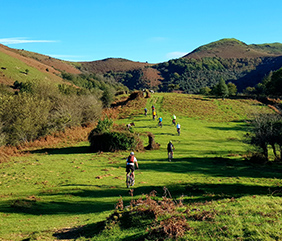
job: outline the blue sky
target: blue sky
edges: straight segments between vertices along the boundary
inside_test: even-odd
[[[200,46],[224,38],[235,38],[249,44],[255,43],[257,44],[278,42],[282,43],[282,0],[193,0],[102,0],[50,0],[46,1],[40,0],[0,0],[1,13],[0,18],[1,25],[0,36],[0,43],[12,48],[23,49],[70,61],[91,61],[109,58],[123,58],[135,61],[154,63],[159,63],[183,56]]]

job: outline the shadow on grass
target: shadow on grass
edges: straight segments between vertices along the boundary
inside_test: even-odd
[[[228,198],[240,198],[246,196],[252,196],[255,198],[256,195],[273,195],[273,194],[281,196],[282,188],[275,186],[269,187],[271,186],[252,185],[248,185],[237,183],[217,183],[219,184],[211,183],[210,184],[204,183],[199,183],[189,184],[185,184],[174,185],[166,187],[170,190],[172,197],[179,197],[179,193],[182,196],[184,203],[194,203],[212,201],[220,200]]]
[[[238,159],[232,159],[226,158],[216,157],[214,158],[173,158],[172,162],[168,162],[167,158],[148,160],[149,162],[141,162],[143,161],[148,161],[144,159],[139,161],[139,166],[142,172],[146,172],[146,170],[150,170],[156,172],[164,172],[194,174],[203,174],[209,177],[238,177],[261,178],[282,178],[281,165],[269,163],[270,164],[260,165],[252,164],[246,161]],[[120,166],[113,163],[112,167],[118,168]],[[228,154],[224,152],[220,154]],[[217,152],[218,155],[220,152]]]
[[[16,213],[36,215],[66,215],[73,214],[78,215],[80,214],[99,213],[102,211],[107,211],[115,209],[115,203],[111,202],[103,202],[95,200],[96,201],[77,201],[73,202],[69,201],[56,201],[46,202],[39,200],[30,200],[25,198],[23,199],[17,199],[13,201],[5,201],[0,204],[1,211],[7,213]],[[117,199],[118,201],[118,196]]]
[[[82,237],[86,238],[90,238],[94,236],[99,234],[105,227],[105,221],[103,221],[101,222],[94,223],[92,224],[84,225],[79,227],[69,228],[62,229],[57,232],[54,234],[52,235],[58,240],[68,240],[73,239],[75,240]]]
[[[117,238],[116,237],[113,239],[118,240],[130,241],[133,240],[146,240],[144,235],[139,233],[137,234],[132,234],[131,229],[134,228],[146,230],[147,226],[151,224],[154,219],[154,215],[151,213],[136,213],[124,212],[120,218],[119,216],[119,220],[118,224],[110,224],[105,221],[85,225],[78,227],[72,228],[68,228],[57,231],[53,236],[56,237],[56,240],[68,240],[72,239],[85,238],[90,239],[97,235],[106,229],[112,228],[116,225],[120,227],[123,230],[129,230],[126,236],[122,238],[121,237]],[[112,241],[112,234],[108,234],[107,237]]]
[[[167,186],[167,190],[169,190],[169,197],[168,192],[164,193],[164,187],[150,187],[151,190],[155,190],[157,197],[167,196],[169,198],[177,198],[182,195],[182,202],[188,204],[195,203],[197,206],[200,203],[205,203],[209,201],[215,201],[223,199],[230,199],[230,202],[236,202],[236,199],[244,196],[251,195],[256,199],[256,195],[271,195],[269,186],[236,184],[214,184],[198,183],[194,184],[189,184],[173,185]],[[107,223],[104,221],[73,228],[61,230],[53,235],[58,239],[75,239],[79,237],[92,238],[98,235],[106,228]],[[139,213],[129,213],[125,212],[120,219],[119,225],[121,229],[130,231],[131,228],[146,229],[152,222],[154,215],[147,213],[141,217]],[[128,236],[119,240],[145,240],[142,233],[131,235],[129,232]],[[135,196],[143,193],[145,187],[137,187],[134,191]],[[129,203],[123,203],[126,205]]]
[[[90,146],[82,146],[78,147],[74,147],[56,148],[48,148],[32,151],[29,153],[46,153],[54,155],[57,154],[79,154],[88,153],[92,153],[91,150]]]

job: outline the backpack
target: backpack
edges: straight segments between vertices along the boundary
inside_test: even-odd
[[[130,155],[127,160],[128,160],[128,163],[134,163],[134,156],[132,156]]]

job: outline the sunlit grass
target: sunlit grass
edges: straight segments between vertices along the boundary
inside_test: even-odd
[[[132,198],[125,186],[125,162],[128,152],[105,153],[89,153],[89,142],[81,142],[76,145],[50,149],[33,150],[30,155],[14,158],[14,161],[1,164],[0,187],[1,198],[0,207],[1,220],[0,237],[7,240],[38,239],[55,240],[53,234],[60,228],[87,227],[87,233],[75,233],[82,240],[114,240],[118,237],[132,239],[145,235],[146,230],[134,226],[129,230],[116,226],[111,230],[106,230],[98,235],[103,228],[99,222],[105,220],[115,208],[116,204],[121,196],[126,206],[133,200],[156,189],[158,198],[164,195],[164,186],[168,188],[173,198],[178,200],[182,197],[183,202],[197,214],[205,210],[214,210],[215,214],[213,221],[188,219],[189,224],[193,229],[187,233],[187,240],[205,240],[209,239],[220,240],[240,239],[259,240],[278,239],[281,235],[280,225],[282,220],[281,215],[281,173],[276,165],[255,166],[245,162],[243,156],[250,147],[242,141],[247,128],[245,120],[248,115],[247,107],[251,106],[254,111],[268,111],[267,107],[260,106],[257,102],[242,100],[225,100],[207,99],[204,103],[212,104],[216,111],[224,109],[227,114],[224,118],[208,112],[195,112],[194,117],[187,108],[178,109],[182,97],[193,102],[193,106],[197,104],[193,96],[166,94],[156,94],[147,100],[148,116],[141,114],[144,110],[137,110],[129,118],[117,120],[118,125],[135,121],[134,131],[139,133],[152,132],[160,146],[160,150],[135,152],[141,169],[136,171],[136,182]],[[163,117],[163,128],[157,127],[157,120],[152,120],[150,108],[153,103],[155,105],[158,115]],[[175,146],[174,159],[170,164],[167,160],[166,145],[170,139]],[[181,136],[177,135],[176,129],[171,122],[171,116],[174,112],[177,116],[177,120],[181,125]],[[171,105],[165,104],[167,99],[175,98]],[[146,146],[148,141],[146,135],[142,137]],[[202,97],[195,97],[203,105]]]

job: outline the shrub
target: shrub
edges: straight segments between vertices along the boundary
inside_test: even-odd
[[[13,145],[18,145],[24,142],[31,141],[56,131],[63,131],[68,127],[84,125],[97,121],[102,111],[102,103],[97,97],[91,94],[85,95],[78,95],[74,94],[70,95],[64,95],[60,94],[58,87],[50,82],[29,81],[25,83],[14,82],[14,86],[19,88],[20,92],[15,95],[6,95],[0,94],[0,123],[2,123],[0,127],[0,146],[8,144]]]
[[[204,87],[200,89],[199,92],[200,94],[205,95],[209,95],[211,91],[212,90],[208,87]]]
[[[112,103],[114,99],[116,91],[115,90],[113,87],[106,87],[104,90],[103,94],[101,98],[102,103],[103,101],[103,106],[107,108],[108,106],[109,108]]]
[[[100,134],[110,131],[113,125],[113,122],[111,118],[110,120],[107,116],[103,119],[105,120],[99,120],[97,125],[95,129],[92,130],[93,133],[89,135],[97,134]]]
[[[247,137],[250,143],[258,148],[260,153],[263,155],[266,160],[268,160],[268,147],[271,146],[274,155],[276,160],[281,159],[282,153],[282,119],[280,115],[274,114],[263,114],[255,117],[252,123],[252,128],[250,129],[250,133]],[[280,152],[280,156],[277,152],[277,147]]]
[[[246,160],[254,164],[265,164],[268,160],[262,153],[256,152],[254,153],[252,153],[251,156],[246,158]]]
[[[113,126],[113,121],[106,116],[104,120],[99,119],[97,126],[90,133],[88,137],[92,151],[96,152],[101,151],[112,151],[110,152],[121,150],[125,150],[144,149],[143,144],[141,140],[138,135],[133,132],[129,131],[123,126],[116,126],[114,131],[112,130]]]
[[[51,108],[51,104],[49,100],[43,100],[33,96],[25,94],[21,94],[14,96],[8,97],[4,97],[0,99],[1,106],[0,111],[0,118],[3,123],[2,131],[1,135],[5,134],[5,143],[15,145],[19,144],[22,142],[30,141],[35,139],[41,136],[46,134],[48,123],[48,114]]]
[[[120,132],[116,131],[100,133],[96,133],[95,131],[92,131],[89,136],[89,140],[92,152],[104,151],[107,152],[109,151],[112,152],[120,150],[132,150],[136,149],[138,145],[141,141],[138,136],[137,137],[134,133],[128,132]]]

